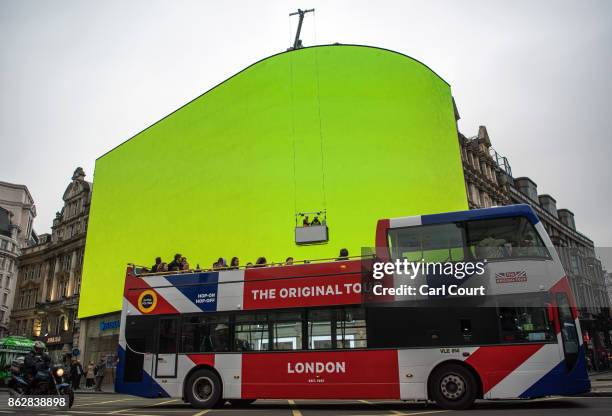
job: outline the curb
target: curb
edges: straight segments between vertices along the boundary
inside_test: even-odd
[[[569,397],[612,397],[612,391],[610,392],[592,392],[578,395],[574,396],[566,396]]]
[[[91,391],[77,390],[73,392],[76,394],[74,395],[80,395],[84,394],[97,395],[118,394],[114,391]]]

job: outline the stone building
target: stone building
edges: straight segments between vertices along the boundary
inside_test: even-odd
[[[594,357],[612,347],[609,330],[612,329],[610,318],[610,299],[608,298],[601,261],[596,256],[593,241],[576,229],[574,214],[568,209],[558,209],[554,198],[547,194],[539,194],[537,184],[528,177],[514,177],[508,159],[500,155],[493,149],[486,127],[481,125],[476,136],[468,138],[460,133],[459,139],[468,199],[470,208],[480,208],[501,205],[523,203],[528,204],[535,210],[557,249],[575,295],[579,309],[584,338],[588,345],[590,354]],[[597,360],[593,359],[593,364],[597,366]]]
[[[10,315],[14,300],[16,284],[17,266],[17,259],[22,249],[36,239],[32,226],[36,214],[36,210],[33,199],[27,187],[22,185],[0,182],[0,338],[8,335]]]
[[[82,168],[77,168],[63,196],[64,205],[61,211],[57,213],[52,226],[52,233],[41,235],[37,244],[24,248],[18,260],[17,292],[14,304],[11,322],[11,333],[39,339],[45,342],[53,359],[59,361],[66,358],[78,344],[79,332],[77,314],[85,240],[93,184],[84,180],[85,174]]]

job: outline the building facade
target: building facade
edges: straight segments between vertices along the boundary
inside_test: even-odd
[[[26,186],[4,182],[0,182],[0,338],[7,336],[9,332],[10,315],[14,302],[16,285],[17,261],[22,249],[36,239],[36,235],[33,230],[33,221],[36,215],[36,210],[33,199]]]
[[[58,362],[68,359],[78,344],[79,330],[77,315],[86,234],[92,190],[92,184],[86,181],[83,169],[77,167],[63,196],[64,206],[53,221],[52,234],[41,234],[37,243],[24,248],[19,256],[16,295],[13,309],[10,329],[12,334],[25,336],[45,342],[52,358]]]
[[[603,355],[612,350],[612,345],[609,331],[612,327],[610,316],[610,301],[607,291],[601,261],[596,257],[594,243],[576,229],[574,214],[568,209],[558,209],[554,198],[547,194],[539,194],[536,183],[528,177],[514,177],[508,159],[500,155],[493,149],[489,135],[485,126],[480,126],[477,136],[468,138],[460,133],[459,139],[468,199],[470,208],[483,208],[497,205],[518,204],[528,204],[535,210],[557,249],[575,295],[579,310],[581,325],[593,368],[598,369],[609,366],[607,358],[603,360]]]

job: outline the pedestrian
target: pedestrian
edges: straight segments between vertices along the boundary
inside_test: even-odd
[[[98,364],[95,369],[95,375],[96,385],[95,387],[96,391],[101,391],[101,388],[104,377],[105,376],[106,366],[105,362],[103,358],[100,358]]]
[[[87,367],[86,380],[86,388],[88,389],[92,389],[94,385],[95,375],[95,366],[93,361],[90,361],[90,362]]]
[[[72,360],[70,369],[72,385],[73,390],[77,390],[80,389],[80,381],[81,377],[83,374],[83,368],[81,364],[77,358],[73,358]]]

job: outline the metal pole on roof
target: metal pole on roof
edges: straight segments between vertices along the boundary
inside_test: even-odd
[[[303,21],[305,14],[310,12],[314,12],[315,9],[310,9],[304,10],[298,9],[297,11],[289,14],[289,16],[299,15],[299,20],[295,38],[293,46],[288,50],[295,50],[303,47],[300,38],[301,29]]]

